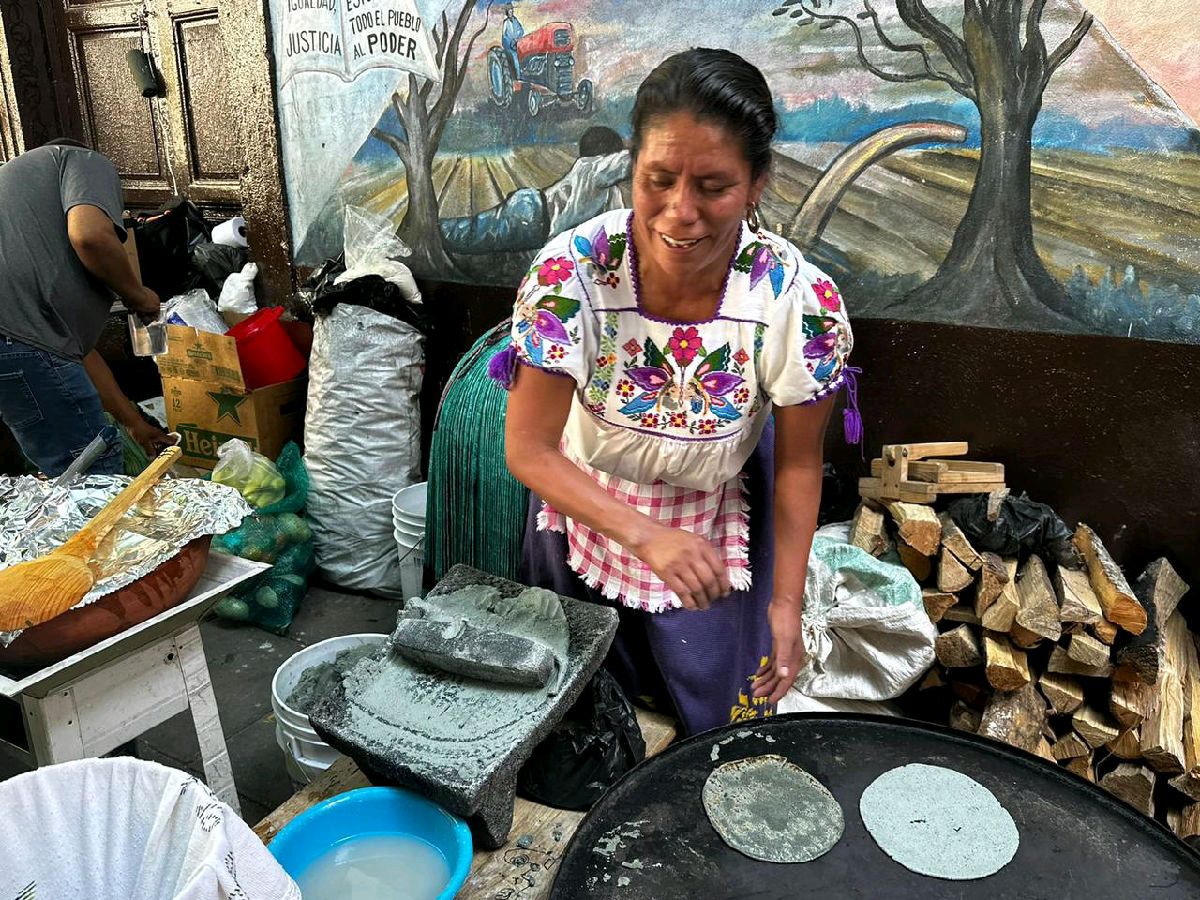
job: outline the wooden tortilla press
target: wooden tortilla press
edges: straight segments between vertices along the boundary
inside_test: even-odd
[[[125,514],[171,467],[181,455],[181,449],[177,445],[164,451],[86,525],[54,551],[37,559],[23,562],[0,571],[0,632],[29,628],[53,618],[75,606],[92,589],[96,580],[89,563],[100,543]]]

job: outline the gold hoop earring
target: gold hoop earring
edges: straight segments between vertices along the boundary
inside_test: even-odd
[[[745,219],[748,226],[752,231],[757,232],[762,228],[762,224],[758,204],[752,203],[748,206]]]

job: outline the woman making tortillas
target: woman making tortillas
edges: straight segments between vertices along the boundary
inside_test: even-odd
[[[728,50],[696,49],[667,58],[640,85],[632,114],[633,209],[608,212],[556,237],[542,250],[519,288],[513,323],[513,351],[494,360],[494,375],[511,381],[506,428],[508,468],[533,491],[524,552],[525,581],[580,599],[617,604],[622,622],[607,664],[629,696],[669,700],[688,734],[769,713],[793,683],[804,658],[801,631],[806,566],[820,502],[823,438],[836,391],[847,381],[852,334],[838,288],[791,244],[761,227],[757,206],[767,179],[776,120],[770,90],[759,70]]]

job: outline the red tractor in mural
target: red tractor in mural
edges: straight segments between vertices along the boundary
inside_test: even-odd
[[[492,101],[501,109],[510,108],[516,96],[523,100],[529,116],[537,116],[543,108],[555,104],[572,104],[584,115],[591,113],[593,106],[593,84],[587,77],[575,81],[576,47],[574,28],[570,23],[550,23],[526,35],[510,4],[506,6],[501,46],[491,46],[487,55],[488,76]]]

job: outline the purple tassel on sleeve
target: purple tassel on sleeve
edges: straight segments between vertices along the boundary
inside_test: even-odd
[[[858,394],[857,375],[861,375],[861,368],[847,366],[844,371],[844,375],[847,394],[847,407],[843,411],[844,432],[847,443],[854,444],[861,444],[863,436],[863,427],[861,414],[858,407]]]
[[[506,390],[510,390],[514,382],[518,357],[516,348],[510,341],[505,349],[493,356],[489,362],[487,371],[490,378]]]

